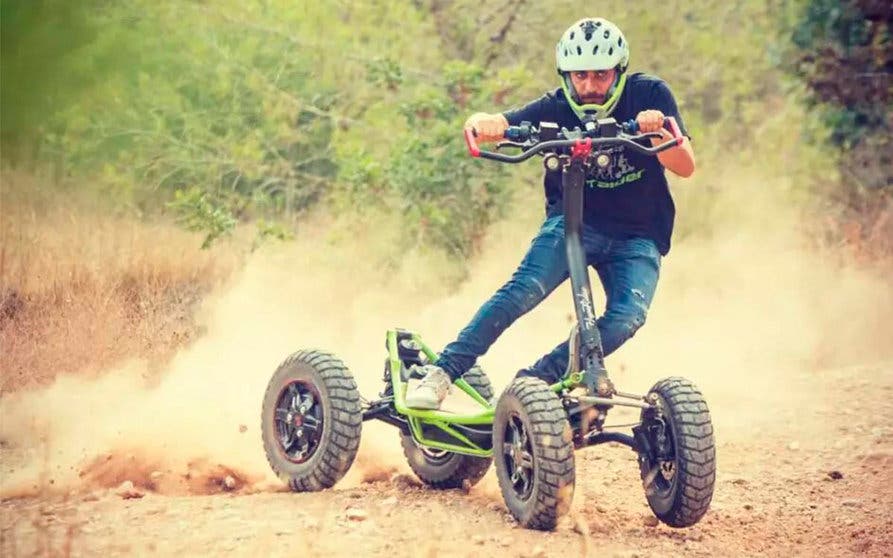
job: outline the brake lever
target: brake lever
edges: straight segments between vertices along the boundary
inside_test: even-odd
[[[495,146],[495,150],[498,151],[504,148],[518,148],[524,150],[535,144],[530,142],[523,142],[525,143],[510,141],[499,141]]]
[[[647,132],[649,133],[644,133],[633,135],[629,135],[630,139],[637,140],[654,138],[657,139],[664,138],[660,132]]]

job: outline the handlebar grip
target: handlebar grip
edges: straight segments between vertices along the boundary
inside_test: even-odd
[[[683,141],[683,137],[680,129],[676,120],[674,116],[669,116],[665,118],[664,124],[672,134],[674,139],[677,146],[681,145]]]
[[[527,140],[530,138],[532,130],[530,123],[525,122],[518,126],[510,126],[506,128],[503,134],[503,138],[512,141],[522,142]]]
[[[467,146],[470,154],[474,157],[480,157],[481,152],[477,144],[475,136],[475,132],[473,128],[466,128],[464,131],[464,135]]]
[[[683,138],[679,126],[674,116],[667,116],[664,120],[664,127],[671,132],[676,145],[681,145]],[[639,126],[637,120],[632,119],[622,124],[625,131],[634,134],[639,132]]]

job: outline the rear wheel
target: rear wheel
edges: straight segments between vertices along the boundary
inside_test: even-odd
[[[410,434],[402,434],[401,441],[404,453],[410,467],[419,479],[429,486],[439,489],[461,488],[467,482],[472,486],[481,480],[491,465],[492,458],[477,457],[431,448],[420,446]],[[489,402],[493,396],[493,389],[489,379],[479,366],[474,366],[462,378],[485,399]]]
[[[331,354],[319,351],[299,351],[286,359],[275,372],[268,385],[262,407],[262,438],[267,459],[274,472],[295,491],[316,491],[331,487],[344,476],[354,461],[359,446],[362,424],[362,413],[359,394],[354,379],[342,361]]]
[[[514,380],[502,395],[497,405],[494,422],[494,452],[498,480],[507,508],[523,527],[549,531],[555,528],[558,518],[569,510],[573,496],[575,476],[572,434],[565,412],[558,397],[543,380],[530,377],[521,377]]]
[[[697,523],[707,511],[712,498],[715,478],[715,445],[710,414],[702,394],[691,381],[679,377],[671,377],[658,382],[650,389],[648,397],[656,403],[659,411],[643,410],[641,430],[648,441],[650,451],[640,453],[639,464],[649,506],[660,520],[671,527],[688,527]]]

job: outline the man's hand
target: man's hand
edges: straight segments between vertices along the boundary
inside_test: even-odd
[[[636,120],[639,126],[639,130],[643,133],[659,132],[662,130],[665,118],[664,114],[658,110],[645,110],[638,113]]]
[[[688,138],[684,138],[681,145],[662,152],[657,155],[659,162],[667,169],[681,177],[688,177],[695,171],[695,161],[693,151]],[[659,145],[672,139],[672,134],[663,127],[665,116],[660,110],[645,110],[638,113],[636,119],[641,133],[659,132],[662,138],[651,138],[652,146]]]
[[[508,122],[502,114],[476,113],[469,117],[463,128],[475,130],[477,141],[482,142],[490,142],[499,141],[503,139],[505,131],[509,126]]]

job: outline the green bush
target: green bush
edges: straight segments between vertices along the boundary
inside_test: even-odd
[[[808,0],[792,33],[794,49],[791,66],[794,73],[808,85],[807,102],[822,115],[824,121],[831,131],[829,141],[847,154],[840,159],[844,174],[865,188],[893,190],[893,50],[893,11],[886,3],[864,0]]]
[[[471,112],[499,112],[558,86],[551,49],[566,25],[584,15],[577,1],[508,2],[495,6],[470,0],[295,3],[291,0],[191,2],[178,0],[130,1],[0,0],[2,43],[2,155],[4,164],[51,166],[62,184],[94,184],[96,197],[136,213],[173,212],[185,226],[205,231],[207,244],[225,236],[236,222],[255,222],[259,239],[282,238],[308,210],[386,213],[402,220],[403,242],[444,251],[463,266],[487,227],[504,211],[512,196],[510,174],[503,166],[467,157],[460,125]],[[614,3],[604,14],[622,27],[633,49],[631,69],[657,74],[670,82],[695,143],[700,177],[728,164],[744,166],[755,160],[767,175],[787,173],[801,184],[829,176],[816,162],[829,158],[826,147],[790,142],[790,120],[799,120],[845,153],[844,179],[878,190],[890,190],[890,21],[870,10],[887,4],[870,0],[703,1],[695,5]],[[690,211],[677,230],[701,234],[716,195],[679,189],[680,202],[705,211]],[[804,85],[784,80],[780,66],[785,60]],[[815,110],[805,114],[796,106],[806,91]],[[779,38],[779,27],[792,39],[790,52]],[[535,165],[526,166],[524,176],[539,175]],[[734,158],[729,155],[728,138],[735,138]]]

